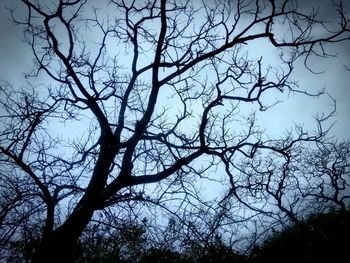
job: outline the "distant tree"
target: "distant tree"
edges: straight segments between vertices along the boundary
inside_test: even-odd
[[[3,167],[0,173],[0,261],[9,262],[31,262],[29,261],[37,246],[40,240],[41,232],[43,225],[43,220],[39,217],[45,210],[42,200],[38,195],[36,191],[33,190],[32,183],[28,178],[24,178],[14,170],[10,171]]]
[[[158,233],[157,240],[154,240],[152,230],[143,225],[127,224],[121,224],[113,231],[110,226],[102,227],[95,223],[88,226],[80,240],[79,245],[75,251],[75,262],[98,262],[102,263],[111,262],[137,262],[141,263],[146,262],[180,262],[184,263],[205,262],[242,262],[247,258],[235,252],[231,246],[227,244],[218,233],[209,242],[203,239],[195,239],[191,234],[185,239],[181,234],[181,230],[176,231],[176,235],[169,235],[165,231],[162,235]],[[180,226],[182,225],[171,219],[167,228],[171,227],[175,224]]]
[[[144,226],[132,224],[120,224],[117,229],[114,227],[109,227],[107,226],[103,227],[98,223],[93,223],[87,227],[74,250],[74,262],[78,263],[81,262],[97,262],[95,263],[121,262],[125,263],[130,262],[141,262],[141,258],[145,255],[148,249],[147,244],[147,235]]]
[[[189,262],[195,262],[202,263],[209,262],[207,263],[216,262],[245,262],[246,258],[244,255],[241,255],[234,251],[232,247],[222,240],[222,237],[217,235],[214,240],[213,240],[208,244],[202,244],[193,240],[191,245],[185,253],[187,257]]]
[[[299,174],[298,175],[304,183],[299,186],[300,196],[308,201],[306,203],[314,208],[316,213],[320,213],[329,211],[329,208],[344,213],[349,209],[350,201],[350,142],[344,142],[339,143],[333,142],[326,142],[328,143],[318,144],[316,150],[311,151],[308,149],[304,149],[303,159],[298,157]]]
[[[286,170],[293,151],[306,142],[322,142],[326,134],[323,124],[331,115],[317,119],[318,131],[310,134],[300,127],[283,138],[273,139],[256,125],[255,110],[265,111],[274,105],[277,93],[288,92],[309,93],[298,86],[291,78],[294,66],[301,60],[308,69],[311,56],[327,57],[327,44],[349,40],[350,24],[342,4],[333,3],[338,19],[329,24],[319,19],[315,9],[309,11],[299,8],[296,1],[243,1],[177,1],[154,0],[126,1],[118,0],[91,2],[84,0],[50,1],[22,0],[19,8],[27,10],[26,17],[13,15],[14,21],[24,29],[25,40],[32,48],[35,66],[26,76],[30,84],[18,89],[3,81],[0,86],[1,123],[0,144],[1,173],[8,179],[1,181],[1,187],[12,193],[9,200],[3,197],[2,222],[26,217],[40,227],[41,237],[32,262],[70,262],[79,238],[94,216],[103,215],[107,211],[129,209],[136,213],[135,202],[165,205],[176,214],[199,206],[230,205],[227,199],[208,202],[209,195],[202,193],[204,183],[221,184],[222,189],[254,213],[261,213],[261,209],[250,203],[242,189],[262,194],[267,185],[260,182],[260,175],[250,174],[248,184],[242,187],[242,179],[236,176],[242,163],[247,167],[258,156],[270,156]],[[281,52],[279,60],[273,68],[264,56],[265,48],[260,48],[258,57],[251,54],[249,48],[255,43],[258,48],[264,43]],[[279,201],[281,189],[268,189],[267,193]],[[34,82],[43,77],[47,78],[42,83]],[[282,171],[282,180],[276,177],[283,184],[285,175]],[[154,221],[162,215],[153,214]],[[17,235],[13,234],[8,237],[14,239]]]
[[[237,177],[237,181],[236,185],[237,191],[228,195],[228,199],[231,195],[240,199],[248,208],[264,215],[272,213],[271,207],[276,207],[278,212],[272,215],[277,224],[292,222],[297,224],[301,222],[311,213],[327,213],[332,209],[344,213],[348,210],[350,202],[350,146],[349,142],[337,142],[329,140],[321,143],[317,143],[313,145],[306,144],[291,148],[285,160],[281,160],[273,153],[268,156],[257,154],[248,162],[242,162],[239,166],[240,173]],[[265,225],[269,228],[269,224]]]
[[[186,258],[178,252],[172,251],[168,249],[156,248],[152,248],[148,251],[147,251],[140,262],[145,263],[149,262],[160,263],[164,262],[175,263],[184,263],[189,262]]]

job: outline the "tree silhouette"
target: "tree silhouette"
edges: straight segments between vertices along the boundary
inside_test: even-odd
[[[36,208],[35,220],[42,229],[41,240],[32,262],[71,262],[74,248],[84,229],[98,211],[107,212],[108,208],[122,206],[130,201],[137,202],[161,203],[162,198],[176,197],[180,206],[196,199],[199,204],[202,200],[199,180],[221,182],[224,191],[255,211],[241,191],[241,180],[236,176],[241,164],[260,156],[270,155],[279,160],[283,168],[287,168],[294,150],[305,142],[322,142],[326,134],[323,124],[332,114],[317,119],[317,132],[310,134],[300,127],[288,133],[284,138],[272,139],[256,126],[254,110],[264,111],[275,105],[274,97],[283,92],[295,92],[315,96],[300,88],[290,78],[295,63],[302,60],[307,69],[312,56],[327,57],[327,44],[349,40],[349,23],[342,4],[334,4],[338,19],[329,25],[318,18],[317,12],[301,10],[295,1],[173,1],[123,1],[115,0],[99,2],[97,7],[85,0],[52,1],[45,4],[39,1],[22,0],[21,8],[27,8],[26,17],[19,17],[13,12],[13,20],[25,30],[25,40],[31,46],[36,66],[26,76],[31,83],[20,89],[5,82],[1,83],[2,128],[0,137],[1,171],[15,187],[11,205],[4,209],[12,209],[21,201],[27,209],[22,215],[29,216]],[[277,67],[269,66],[262,47],[259,57],[250,56],[249,49],[255,43],[258,48],[266,44],[281,51]],[[251,180],[243,188],[251,191],[260,191],[257,175],[255,183]],[[281,191],[276,189],[271,195],[279,198]],[[44,76],[43,83],[34,82]],[[226,196],[219,205],[225,204]]]

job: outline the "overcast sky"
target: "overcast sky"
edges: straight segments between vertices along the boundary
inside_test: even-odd
[[[349,101],[350,89],[350,72],[345,70],[344,63],[350,67],[350,46],[348,42],[347,44],[337,44],[332,47],[332,51],[339,54],[337,58],[331,58],[320,61],[316,61],[313,65],[315,69],[326,72],[316,76],[311,74],[302,68],[296,70],[295,76],[299,81],[302,88],[309,89],[321,89],[325,87],[327,92],[337,101],[337,121],[332,132],[336,136],[340,139],[349,139],[350,135],[348,131],[350,124],[350,105]],[[23,76],[23,72],[28,72],[32,67],[32,54],[30,49],[27,45],[23,44],[23,33],[19,27],[14,27],[10,17],[10,13],[5,7],[17,7],[19,12],[23,6],[19,5],[20,0],[1,0],[0,9],[0,69],[0,79],[9,81],[13,85],[21,86],[25,81]],[[301,123],[312,121],[312,115],[318,112],[326,112],[330,110],[331,99],[325,97],[320,99],[306,98],[300,95],[290,97],[287,102],[276,107],[272,112],[274,114],[273,125],[269,125],[272,132],[278,127],[283,127],[287,128],[292,125],[291,120]],[[313,5],[321,5],[320,14],[329,20],[335,14],[329,11],[329,5],[327,0],[320,0],[318,1],[300,1],[304,9],[309,8]],[[272,120],[261,119],[261,123],[269,121],[272,124]]]

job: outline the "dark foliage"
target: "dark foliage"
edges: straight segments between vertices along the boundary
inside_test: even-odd
[[[342,212],[335,211],[331,213],[312,215],[305,221],[287,227],[271,235],[259,246],[255,247],[251,253],[244,255],[239,253],[223,242],[221,238],[217,236],[213,243],[204,245],[199,241],[192,241],[190,245],[181,240],[175,240],[181,244],[177,249],[153,243],[142,225],[124,225],[119,230],[106,235],[104,231],[98,230],[95,224],[86,230],[75,248],[75,263],[145,263],[149,262],[156,263],[166,262],[171,263],[206,263],[215,262],[222,263],[226,262],[237,263],[289,262],[342,262],[346,261],[350,232],[350,211]],[[7,262],[30,262],[38,239],[33,235],[26,240],[20,240],[11,243],[11,255]],[[167,244],[168,240],[164,240],[163,244]]]
[[[346,262],[349,258],[348,253],[349,249],[350,227],[350,214],[348,210],[345,214],[336,212],[319,215],[313,215],[304,222],[298,225],[291,226],[272,236],[264,242],[262,246],[254,251],[254,262]]]

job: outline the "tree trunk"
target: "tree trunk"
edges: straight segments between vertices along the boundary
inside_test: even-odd
[[[88,206],[84,206],[76,209],[66,221],[62,226],[51,232],[46,234],[42,239],[40,244],[34,254],[33,258],[32,263],[68,263],[72,262],[73,258],[74,251],[77,245],[79,237],[80,237],[84,229],[90,221],[94,212],[92,208]]]
[[[100,207],[104,200],[98,193],[101,193],[106,183],[107,177],[109,172],[109,168],[114,159],[115,153],[109,150],[108,146],[103,146],[91,180],[85,193],[77,205],[72,213],[62,225],[55,230],[43,235],[42,241],[34,255],[32,263],[44,263],[53,262],[68,263],[73,261],[73,253],[77,244],[78,240],[84,229],[90,221],[95,210]]]
[[[42,239],[42,240],[38,248],[35,252],[34,256],[31,263],[41,263],[56,262],[67,263],[72,262],[73,258],[73,253],[74,247],[77,241],[77,238],[73,238],[70,234],[65,231],[63,232],[58,232],[54,231],[46,237]]]

